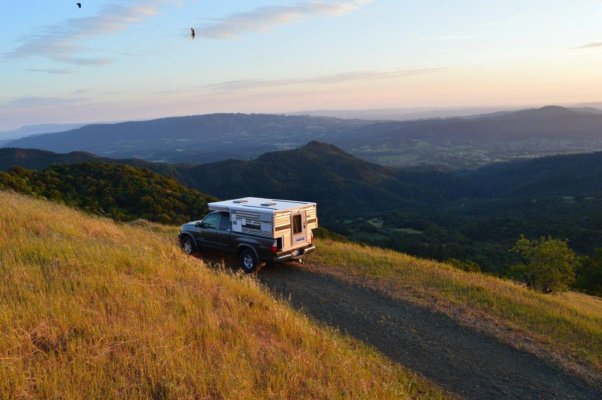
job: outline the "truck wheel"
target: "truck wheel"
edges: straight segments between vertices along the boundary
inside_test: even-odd
[[[189,255],[191,255],[195,253],[196,249],[195,245],[193,241],[190,237],[186,236],[182,239],[181,244],[181,246],[185,253]]]
[[[246,273],[250,273],[254,272],[257,267],[258,262],[257,258],[255,254],[252,250],[248,249],[244,249],[240,254],[241,267]]]

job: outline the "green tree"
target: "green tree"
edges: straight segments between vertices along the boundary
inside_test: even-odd
[[[555,293],[568,290],[575,280],[575,270],[579,265],[579,261],[575,253],[570,249],[566,240],[555,239],[550,237],[541,237],[535,240],[530,240],[521,235],[512,250],[522,256],[523,260],[510,268],[509,275],[514,278],[525,282],[528,288],[540,291],[544,293]]]
[[[584,257],[581,264],[576,272],[577,277],[575,285],[578,289],[594,295],[602,296],[602,248],[598,248],[592,257]]]

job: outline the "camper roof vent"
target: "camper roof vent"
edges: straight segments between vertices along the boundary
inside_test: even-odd
[[[264,203],[261,203],[261,206],[269,207],[270,206],[274,206],[277,204],[274,202],[268,202]]]
[[[240,200],[235,200],[232,202],[238,204],[242,203],[246,203],[249,201],[245,199],[238,199]]]

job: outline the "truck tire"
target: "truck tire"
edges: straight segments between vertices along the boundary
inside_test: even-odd
[[[185,253],[189,255],[193,255],[197,250],[193,240],[188,236],[184,236],[181,241],[181,246]]]
[[[240,254],[240,258],[241,266],[244,272],[249,273],[253,273],[256,269],[258,264],[258,260],[255,254],[252,250],[247,248],[242,250]]]

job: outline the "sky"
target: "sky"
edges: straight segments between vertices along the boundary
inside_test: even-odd
[[[74,1],[52,0],[4,1],[0,18],[0,131],[33,124],[107,122],[220,112],[254,112],[277,113],[327,109],[431,108],[541,106],[551,104],[577,104],[602,101],[602,0],[503,0],[291,0],[129,0],[117,1],[81,0],[81,10]],[[196,38],[190,38],[190,27],[196,30]]]

